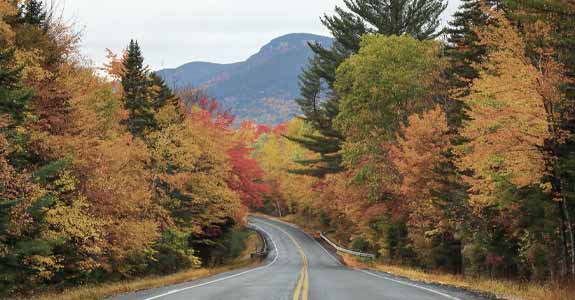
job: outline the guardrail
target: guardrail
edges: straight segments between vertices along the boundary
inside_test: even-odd
[[[338,251],[352,255],[361,257],[365,257],[372,258],[372,259],[376,258],[376,255],[372,254],[359,252],[346,249],[339,246],[330,240],[322,233],[320,233],[320,237]]]
[[[263,244],[262,248],[253,253],[251,253],[251,257],[253,258],[258,257],[262,259],[263,259],[267,258],[270,249],[269,248],[266,234],[262,232],[255,226],[249,225],[249,223],[246,227],[254,231],[259,235],[263,242]]]

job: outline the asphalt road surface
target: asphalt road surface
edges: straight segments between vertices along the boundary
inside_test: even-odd
[[[250,223],[266,233],[273,249],[261,268],[239,270],[222,274],[212,277],[177,285],[119,296],[113,299],[122,300],[239,300],[243,299],[260,300],[351,300],[372,299],[395,300],[485,300],[478,296],[461,290],[409,281],[386,274],[373,271],[352,269],[342,265],[326,248],[297,228],[288,224],[257,217],[250,217]]]

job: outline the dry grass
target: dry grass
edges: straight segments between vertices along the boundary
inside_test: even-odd
[[[104,299],[111,296],[137,291],[161,287],[195,280],[215,275],[236,269],[247,267],[254,267],[260,263],[251,259],[250,255],[256,247],[261,247],[262,242],[258,234],[252,233],[246,241],[246,250],[233,262],[223,267],[206,269],[207,268],[193,269],[166,276],[154,276],[128,281],[73,288],[60,293],[49,294],[45,294],[31,298],[35,300],[97,300]]]
[[[542,284],[522,282],[507,280],[484,279],[478,278],[466,278],[460,275],[441,273],[433,273],[402,266],[396,266],[363,262],[347,254],[340,254],[347,265],[357,268],[367,268],[385,272],[405,277],[414,280],[447,285],[488,293],[494,294],[501,298],[513,300],[575,300],[575,286],[572,284],[562,284],[556,283]]]

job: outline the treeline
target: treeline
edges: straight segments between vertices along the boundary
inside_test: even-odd
[[[439,17],[445,8],[443,0],[346,0],[346,8],[336,8],[336,15],[323,17],[323,21],[336,39],[334,46],[328,49],[312,43],[315,57],[301,76],[302,96],[298,101],[305,115],[303,130],[282,133],[298,145],[301,156],[292,151],[284,152],[299,165],[284,164],[276,179],[287,187],[294,173],[317,178],[290,191],[306,188],[308,193],[284,197],[283,210],[313,218],[357,250],[377,253],[383,261],[470,275],[515,278],[543,281],[575,278],[575,244],[574,240],[575,186],[575,2],[568,0],[465,0],[447,29],[441,31]],[[271,153],[275,138],[268,135],[260,141],[263,145],[255,154]],[[259,158],[263,168],[277,164],[266,163],[272,154]]]
[[[231,125],[234,117],[219,108],[217,102],[204,96],[188,107],[152,72],[146,69],[139,45],[133,40],[120,58],[110,53],[110,63],[105,67],[106,76],[90,67],[78,51],[80,36],[57,16],[54,10],[35,0],[20,1],[0,0],[0,296],[47,287],[51,288],[121,279],[150,274],[164,274],[187,268],[216,263],[224,259],[237,239],[231,236],[245,216],[247,204],[268,192],[268,187],[257,182],[261,171],[250,155],[250,150],[234,137]]]

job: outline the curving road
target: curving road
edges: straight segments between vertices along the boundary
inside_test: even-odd
[[[120,296],[114,299],[121,300],[194,300],[238,300],[243,299],[260,300],[349,300],[374,299],[397,300],[481,300],[485,299],[460,290],[412,282],[383,273],[353,269],[343,266],[332,254],[316,241],[294,226],[264,218],[250,217],[250,223],[266,233],[273,249],[263,266],[253,269],[239,270],[192,282]]]

